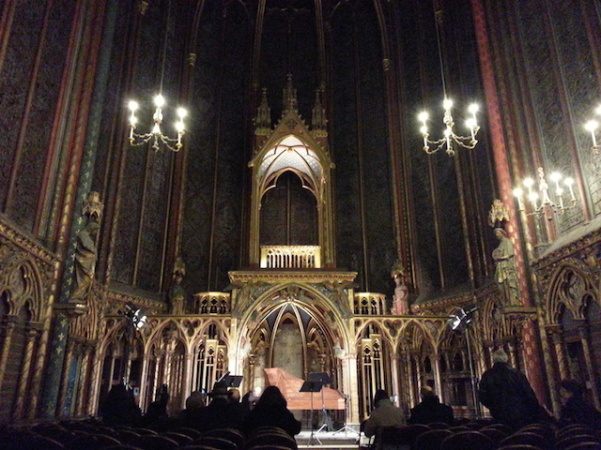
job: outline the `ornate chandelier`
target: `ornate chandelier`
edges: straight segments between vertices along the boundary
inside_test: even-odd
[[[433,154],[444,148],[446,152],[449,156],[453,156],[456,152],[456,148],[461,147],[468,149],[473,149],[478,142],[476,138],[479,128],[477,119],[478,105],[474,103],[468,106],[469,117],[465,121],[465,126],[469,130],[469,134],[465,136],[458,134],[455,130],[455,123],[452,114],[453,102],[447,94],[445,78],[445,68],[450,66],[445,61],[444,49],[442,43],[443,35],[440,30],[443,25],[444,11],[436,9],[436,2],[434,2],[434,8],[435,26],[442,86],[444,97],[443,106],[444,110],[443,121],[444,126],[443,135],[440,139],[435,140],[431,140],[428,125],[430,117],[428,111],[423,111],[418,115],[418,119],[421,123],[420,129],[423,139],[423,150],[428,154]]]
[[[547,210],[551,210],[555,213],[562,214],[577,204],[577,201],[573,189],[574,180],[570,177],[565,177],[558,172],[552,172],[547,182],[543,168],[539,166],[538,171],[538,186],[533,178],[527,178],[522,181],[522,185],[526,191],[520,187],[514,188],[513,193],[518,201],[519,210],[523,211],[530,210],[529,215],[536,214],[543,215]],[[530,204],[529,209],[524,205],[524,195]],[[549,187],[549,181],[553,185],[553,189]]]
[[[429,154],[436,153],[444,147],[447,154],[452,157],[455,153],[455,146],[460,146],[468,149],[472,149],[477,145],[476,135],[479,130],[476,114],[480,107],[476,104],[471,104],[468,108],[468,112],[471,116],[465,121],[465,125],[469,130],[469,135],[465,136],[458,135],[454,129],[455,125],[451,110],[453,105],[453,101],[446,97],[443,103],[444,111],[443,122],[445,126],[442,138],[437,140],[430,140],[430,136],[428,126],[429,114],[427,111],[423,111],[417,116],[421,123],[420,131],[423,137],[423,150]]]
[[[145,144],[152,141],[152,147],[155,151],[159,151],[163,147],[176,152],[180,150],[182,146],[181,138],[185,133],[185,128],[184,119],[187,115],[187,110],[181,107],[177,107],[177,117],[180,119],[174,124],[177,134],[177,138],[172,138],[162,133],[161,126],[163,119],[163,109],[166,103],[165,99],[161,93],[154,97],[154,103],[156,107],[153,117],[153,125],[150,132],[141,134],[136,132],[136,126],[139,120],[136,116],[136,112],[139,108],[138,102],[134,100],[129,101],[128,106],[130,113],[129,119],[130,127],[129,141],[131,145],[137,146]]]
[[[134,100],[128,101],[128,107],[130,112],[129,119],[130,130],[129,137],[129,141],[132,146],[138,146],[152,142],[152,148],[156,151],[166,148],[177,153],[182,147],[182,138],[185,133],[185,128],[184,119],[187,115],[187,110],[181,107],[176,108],[176,113],[179,120],[175,122],[174,126],[177,133],[177,137],[173,138],[164,134],[161,128],[163,121],[163,110],[166,105],[165,97],[162,95],[165,63],[167,50],[167,40],[169,33],[169,26],[171,14],[171,1],[169,1],[162,52],[159,94],[154,97],[155,111],[152,117],[153,124],[150,132],[146,133],[140,133],[136,132],[136,126],[138,122],[136,112],[139,108],[138,102]]]

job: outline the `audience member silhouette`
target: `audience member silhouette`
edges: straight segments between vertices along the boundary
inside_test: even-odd
[[[446,423],[450,425],[454,425],[454,420],[453,411],[451,407],[445,404],[441,403],[430,386],[425,386],[420,389],[420,394],[422,401],[411,410],[411,414],[408,423],[413,424],[428,424],[436,422]]]
[[[124,384],[117,384],[108,393],[106,398],[100,408],[100,413],[105,424],[110,425],[118,425],[135,426],[140,424],[141,414],[140,408],[136,405],[133,393],[126,388]]]
[[[559,421],[559,426],[564,426],[572,424],[582,424],[587,426],[594,430],[601,430],[601,413],[584,399],[584,389],[582,385],[574,380],[563,380],[560,385],[560,393],[562,404]]]
[[[540,420],[542,409],[525,375],[508,365],[508,357],[502,348],[493,353],[493,367],[484,373],[480,382],[479,391],[479,401],[489,409],[493,418],[502,423],[514,429],[518,429],[525,425]]]
[[[234,427],[238,429],[242,429],[247,417],[250,412],[247,405],[241,404],[240,392],[237,388],[233,388],[228,391],[227,395],[229,415],[231,420],[235,425]]]
[[[243,418],[234,417],[228,403],[228,390],[226,385],[222,382],[216,382],[212,390],[208,395],[211,399],[210,405],[200,409],[199,408],[198,421],[190,425],[202,432],[220,428],[236,428],[241,429],[243,425]]]
[[[164,428],[167,424],[169,418],[168,416],[167,407],[170,397],[167,385],[162,385],[159,389],[157,399],[153,402],[151,402],[143,419],[144,426],[155,428]]]
[[[187,399],[185,404],[186,408],[179,413],[179,425],[188,428],[198,428],[197,423],[198,425],[201,421],[202,410],[206,407],[206,394],[199,391],[193,391]]]
[[[370,437],[375,435],[378,429],[388,427],[393,427],[405,425],[406,421],[405,415],[402,409],[394,405],[390,399],[388,393],[384,390],[381,389],[376,391],[373,401],[374,409],[368,419],[365,423],[364,430],[366,436]]]
[[[261,396],[258,400],[253,410],[249,414],[244,427],[245,432],[249,434],[258,428],[264,426],[271,426],[280,428],[287,432],[292,438],[301,431],[301,424],[287,408],[287,402],[277,386],[268,386],[263,392]]]

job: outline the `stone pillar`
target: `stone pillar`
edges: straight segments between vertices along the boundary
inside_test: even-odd
[[[438,354],[434,354],[431,359],[432,359],[432,366],[434,374],[434,379],[435,385],[434,389],[436,394],[440,396],[441,401],[444,401],[443,397],[442,388],[442,378],[440,368],[440,360]]]
[[[35,328],[31,328],[27,330],[25,350],[24,360],[23,361],[20,372],[20,376],[16,400],[15,407],[13,413],[13,418],[16,422],[22,419],[24,406],[27,394],[31,392],[29,382],[30,378],[31,364],[33,356],[35,343],[39,334],[39,330]]]
[[[92,356],[92,348],[88,343],[82,344],[81,355],[81,367],[79,371],[80,376],[79,377],[78,388],[76,398],[76,415],[81,416],[85,414],[85,408],[90,402],[89,396],[85,395],[91,391],[90,361]]]
[[[194,350],[190,352],[186,351],[184,366],[183,382],[183,386],[182,391],[183,395],[181,409],[185,408],[185,401],[190,395],[192,391],[192,380],[193,370],[194,354]]]
[[[357,359],[356,355],[347,354],[342,360],[343,374],[343,392],[346,396],[347,400],[347,417],[346,419],[347,425],[356,427],[358,430],[358,427],[362,418],[359,417],[359,391],[357,375]]]
[[[88,405],[86,414],[95,415],[98,409],[100,385],[102,380],[101,377],[104,356],[97,350],[99,343],[91,343],[91,352],[90,359],[92,363],[92,372],[90,378],[90,389],[88,397]]]
[[[547,332],[551,337],[553,344],[558,365],[559,374],[559,378],[562,380],[568,378],[568,365],[564,347],[563,342],[563,332],[559,326],[547,328]]]
[[[415,397],[415,390],[414,381],[415,377],[413,372],[412,357],[409,352],[404,352],[402,356],[404,363],[407,382],[408,393],[406,397],[408,404],[411,408],[417,404]]]
[[[519,359],[518,359],[516,347],[512,341],[507,342],[507,347],[509,355],[509,364],[513,367],[517,369],[521,368],[520,367]]]
[[[596,409],[600,409],[600,405],[594,367],[591,355],[590,343],[589,340],[586,325],[583,320],[583,322],[579,328],[579,334],[586,366],[587,378],[587,387],[590,387],[593,399],[593,403]]]
[[[392,390],[391,394],[393,395],[396,400],[396,406],[401,406],[400,390],[399,367],[399,357],[397,353],[393,353],[391,356],[391,380]]]
[[[150,356],[145,353],[143,357],[142,364],[140,379],[140,390],[138,398],[139,398],[139,405],[142,410],[145,410],[146,406],[146,401],[148,386],[148,375],[150,360],[151,360]]]
[[[6,372],[6,367],[10,350],[11,345],[12,337],[18,318],[15,316],[5,316],[3,325],[4,338],[0,352],[0,385],[1,387],[4,381],[4,376]]]
[[[67,398],[66,397],[68,388],[69,380],[70,367],[73,361],[75,353],[75,342],[70,338],[67,344],[67,349],[64,361],[63,375],[61,379],[58,402],[57,411],[58,417],[64,417],[67,415],[65,410],[67,402]]]

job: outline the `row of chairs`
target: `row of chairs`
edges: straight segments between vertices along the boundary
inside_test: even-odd
[[[199,450],[265,450],[270,449],[297,450],[297,442],[283,430],[273,427],[263,427],[246,436],[238,430],[228,428],[212,430],[204,433],[188,428],[181,428],[159,433],[150,429],[139,428],[94,426],[82,426],[67,427],[60,425],[39,426],[29,430],[16,430],[8,431],[0,435],[0,449],[8,449],[37,450],[41,449],[56,450],[138,449],[143,450],[172,450],[176,449]]]
[[[601,449],[601,430],[591,430],[582,425],[572,425],[558,429],[551,423],[531,424],[513,433],[507,426],[500,424],[469,424],[452,428],[445,424],[415,425],[385,428],[379,431],[372,447],[377,450],[417,449],[422,450],[461,450],[465,449],[476,450],[564,450]]]

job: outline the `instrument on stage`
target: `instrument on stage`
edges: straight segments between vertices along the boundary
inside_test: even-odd
[[[338,390],[331,388],[323,387],[323,398],[321,392],[317,394],[313,394],[309,392],[299,392],[305,380],[296,377],[290,374],[283,369],[279,368],[264,369],[266,380],[266,386],[277,386],[285,397],[288,403],[287,407],[291,410],[321,410],[325,408],[327,410],[345,410],[345,398]],[[313,401],[310,395],[314,395]]]

